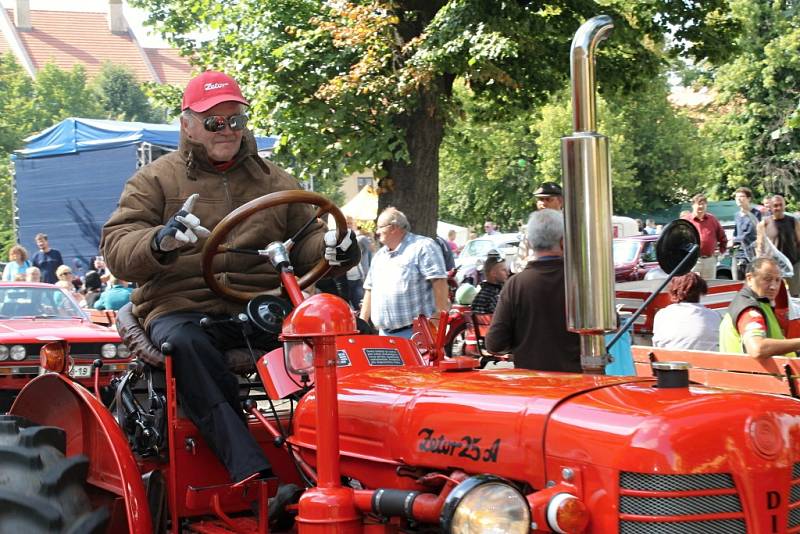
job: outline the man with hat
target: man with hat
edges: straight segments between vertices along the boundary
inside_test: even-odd
[[[534,196],[537,197],[537,210],[550,209],[563,210],[563,195],[561,186],[554,182],[543,182],[538,189],[534,192]]]
[[[275,337],[263,332],[245,335],[242,325],[229,319],[244,311],[241,304],[221,298],[208,288],[202,275],[201,256],[203,240],[228,213],[254,199],[276,191],[299,190],[298,182],[282,169],[258,156],[255,138],[247,128],[246,101],[236,81],[222,72],[207,71],[190,80],[183,95],[179,149],[141,168],[126,184],[117,209],[103,228],[101,248],[112,273],[139,285],[132,295],[133,313],[143,324],[156,348],[169,341],[181,408],[196,425],[206,441],[225,466],[234,482],[271,474],[271,466],[245,424],[239,401],[238,379],[227,367],[224,350],[246,346],[269,349],[278,345]],[[288,240],[309,220],[314,221],[291,250],[291,261],[298,274],[306,272],[324,256],[345,270],[359,261],[359,247],[351,234],[337,247],[334,231],[327,232],[311,205],[291,204],[263,212],[238,226],[225,243],[231,248],[262,249],[270,242]],[[262,291],[279,286],[279,274],[260,256],[228,253],[215,266],[226,283],[240,291]]]
[[[554,182],[544,182],[534,191],[534,195],[537,199],[537,210],[552,209],[561,211],[563,208],[563,198],[562,189],[560,185]],[[523,272],[530,258],[531,251],[529,245],[527,236],[523,236],[514,259],[511,266],[511,271],[515,273]]]

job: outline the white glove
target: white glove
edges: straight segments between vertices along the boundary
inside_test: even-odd
[[[187,244],[197,243],[198,238],[204,238],[210,236],[210,231],[201,225],[199,218],[191,213],[199,194],[195,193],[190,196],[185,202],[182,207],[174,216],[169,219],[165,225],[156,235],[151,245],[153,249],[163,252],[169,252],[177,249]]]
[[[324,256],[330,265],[337,266],[349,260],[348,250],[354,242],[354,239],[351,239],[352,229],[347,232],[341,242],[337,246],[337,230],[330,230],[325,233],[324,238],[325,247]]]

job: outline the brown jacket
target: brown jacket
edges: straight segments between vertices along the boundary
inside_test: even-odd
[[[515,368],[548,371],[581,372],[580,357],[580,337],[566,330],[566,305],[563,258],[529,262],[524,270],[510,278],[504,285],[485,340],[487,349],[493,352],[510,351],[513,355]]]
[[[258,157],[254,136],[247,130],[234,165],[224,172],[217,171],[210,163],[204,147],[188,140],[182,135],[179,150],[162,157],[140,169],[126,184],[117,208],[103,228],[101,247],[110,270],[121,279],[135,282],[140,286],[133,293],[134,314],[147,325],[157,316],[174,311],[201,311],[211,313],[240,313],[243,305],[221,299],[210,290],[202,277],[201,258],[204,239],[158,258],[150,248],[155,235],[193,193],[200,193],[193,212],[200,220],[200,224],[211,230],[231,211],[251,200],[273,192],[300,188],[296,180],[280,168]],[[229,234],[226,246],[262,250],[271,241],[288,239],[307,221],[314,217],[315,210],[308,204],[290,204],[259,212],[242,223]],[[264,257],[224,252],[214,258],[213,269],[221,283],[242,291],[260,291],[276,287],[280,283],[277,274]],[[291,251],[292,262],[298,275],[308,271],[322,256],[324,250],[323,237],[326,227],[317,220]]]

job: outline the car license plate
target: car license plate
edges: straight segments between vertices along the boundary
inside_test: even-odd
[[[69,373],[73,378],[86,378],[92,375],[92,365],[73,365]]]

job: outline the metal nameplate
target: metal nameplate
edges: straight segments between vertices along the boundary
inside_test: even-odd
[[[364,353],[368,361],[370,366],[403,366],[404,364],[398,349],[390,348],[364,348]]]

